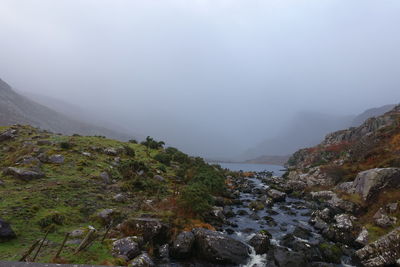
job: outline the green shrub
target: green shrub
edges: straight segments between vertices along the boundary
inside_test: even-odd
[[[147,148],[154,149],[158,149],[162,148],[165,144],[163,141],[159,141],[159,142],[153,139],[152,137],[148,136],[147,136],[146,140],[140,143],[143,145],[147,147]]]
[[[188,185],[182,190],[179,202],[184,208],[193,212],[199,215],[207,211],[212,207],[213,203],[213,199],[208,190],[206,186],[200,183],[195,183]]]
[[[165,153],[158,153],[158,154],[154,156],[154,159],[163,164],[167,166],[170,166],[171,160],[171,158],[169,154]]]
[[[72,146],[73,145],[69,142],[61,142],[60,145],[61,148],[67,150],[71,148]]]
[[[197,171],[195,175],[191,181],[191,183],[198,183],[203,184],[207,188],[209,192],[214,193],[221,193],[224,191],[225,187],[225,179],[223,175],[222,175],[211,167],[202,167]]]
[[[129,146],[124,146],[124,150],[126,155],[130,157],[135,157],[135,150]]]
[[[144,171],[142,172],[146,173],[150,170],[149,169],[146,164],[140,161],[134,160],[127,160],[129,161],[124,161],[119,165],[118,169],[121,175],[124,179],[129,179],[133,178],[137,176],[137,172]]]
[[[132,139],[127,142],[131,143],[136,144],[138,143],[137,140],[133,139]]]

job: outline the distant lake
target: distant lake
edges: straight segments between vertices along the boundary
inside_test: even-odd
[[[261,164],[241,163],[216,163],[218,164],[222,167],[233,171],[241,171],[241,170],[246,172],[251,171],[256,172],[269,171],[273,171],[274,175],[278,175],[278,176],[282,175],[285,171],[281,171],[285,168],[282,166],[277,165]]]

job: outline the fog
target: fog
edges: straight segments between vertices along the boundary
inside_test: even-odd
[[[1,0],[0,5],[0,77],[18,90],[59,99],[80,107],[114,125],[118,125],[130,131],[156,137],[191,154],[209,157],[233,157],[267,139],[279,135],[299,112],[307,111],[344,116],[361,113],[366,109],[400,101],[400,1],[396,0],[136,0],[129,1],[115,0]]]

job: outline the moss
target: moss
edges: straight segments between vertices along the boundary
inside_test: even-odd
[[[319,244],[319,247],[325,261],[327,262],[339,264],[341,263],[342,250],[341,249],[338,245],[334,244],[326,243],[327,242]]]

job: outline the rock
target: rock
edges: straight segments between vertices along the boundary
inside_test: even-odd
[[[59,154],[54,155],[49,156],[49,158],[48,159],[50,163],[57,164],[63,164],[65,159],[64,160],[64,156]]]
[[[270,189],[269,191],[268,189],[267,195],[271,198],[276,202],[280,202],[285,201],[286,197],[286,193],[284,193],[280,191],[274,189]]]
[[[113,148],[106,148],[105,150],[104,148],[104,153],[111,156],[117,156],[118,154],[117,150]]]
[[[19,168],[11,167],[7,167],[3,172],[3,174],[8,175],[10,175],[16,178],[23,180],[28,181],[36,179],[39,179],[44,177],[44,175],[42,172]]]
[[[129,261],[133,259],[141,253],[138,243],[136,242],[134,237],[125,237],[127,238],[120,239],[114,242],[113,243],[113,247],[112,252],[114,257],[120,257],[126,260],[127,261]]]
[[[166,232],[167,225],[163,224],[159,219],[151,218],[132,218],[123,222],[121,225],[122,232],[126,235],[130,235],[131,233],[135,233],[135,235],[139,235],[143,236],[145,242],[152,240],[153,242],[158,241],[164,241],[167,230]]]
[[[72,238],[76,238],[83,237],[85,233],[85,230],[81,229],[77,229],[72,231],[71,231],[69,236]]]
[[[103,181],[105,184],[111,184],[111,179],[108,173],[106,172],[101,172],[99,176]]]
[[[367,201],[372,199],[382,190],[388,188],[400,188],[400,168],[376,168],[359,173],[353,183],[355,189],[355,193],[360,194],[363,199]]]
[[[170,261],[169,258],[170,252],[170,248],[169,244],[163,244],[165,245],[161,245],[158,249],[158,255],[157,253],[160,262],[164,263],[168,263]]]
[[[108,224],[112,221],[113,216],[115,212],[114,209],[104,209],[97,213],[97,216],[103,223]]]
[[[16,137],[17,131],[14,129],[10,129],[5,131],[0,134],[0,142],[8,140],[13,139]]]
[[[226,264],[233,264],[237,265],[242,264],[246,262],[249,256],[249,249],[247,245],[239,241],[229,237],[221,233],[201,228],[197,228],[193,230],[195,237],[195,241],[196,253],[201,259],[206,260],[213,263]]]
[[[307,260],[306,260],[305,256],[300,253],[292,251],[289,251],[288,249],[280,247],[275,247],[273,253],[273,258],[278,267],[301,267],[308,266]]]
[[[400,258],[400,226],[386,235],[380,238],[376,241],[355,252],[356,256],[365,267],[373,267],[384,266],[395,265],[397,260]]]
[[[374,222],[377,226],[384,228],[388,228],[395,224],[397,222],[397,218],[396,217],[392,217],[387,215],[383,208],[382,208],[373,216]]]
[[[337,190],[345,192],[349,194],[354,194],[355,192],[355,188],[353,186],[353,182],[345,182],[340,184],[339,184],[334,188]]]
[[[397,202],[393,203],[391,203],[386,205],[386,211],[390,214],[396,213],[397,209],[398,211],[398,206],[399,206]]]
[[[270,233],[266,231],[261,231],[261,232],[256,234],[256,235],[249,240],[248,244],[252,246],[257,254],[261,255],[267,253],[270,245],[270,240],[272,237]]]
[[[163,176],[159,175],[154,175],[154,177],[153,178],[158,181],[161,182],[166,182],[165,178]]]
[[[353,213],[357,211],[359,207],[354,203],[349,201],[346,201],[338,197],[337,194],[331,191],[320,191],[316,192],[311,192],[311,195],[312,199],[320,201],[325,201],[330,206],[335,209],[339,209],[345,212],[352,213]]]
[[[16,238],[16,234],[15,233],[12,229],[9,223],[6,222],[0,218],[0,242],[6,241],[11,239]]]
[[[304,228],[299,226],[296,226],[294,232],[293,230],[293,235],[299,238],[303,239],[307,239],[311,237],[312,235],[310,231],[310,230]]]
[[[368,230],[364,227],[363,227],[361,232],[359,234],[355,241],[357,243],[363,246],[367,245],[368,243],[369,235]]]
[[[146,252],[143,252],[143,253],[136,257],[128,266],[129,267],[154,267],[155,265],[151,258],[150,257]]]
[[[194,233],[190,232],[181,232],[174,241],[171,250],[171,255],[175,258],[182,259],[190,257],[195,239]]]
[[[235,216],[235,214],[231,207],[229,206],[225,206],[223,209],[223,213],[226,218],[231,218]]]
[[[334,226],[335,226],[335,228],[342,230],[351,230],[353,229],[353,225],[352,221],[356,218],[347,214],[338,214],[340,215],[335,215],[334,219],[336,222]]]
[[[92,157],[92,154],[89,152],[82,152],[81,154],[84,156],[88,157]]]
[[[117,202],[121,202],[122,203],[126,201],[126,196],[122,193],[120,193],[116,195],[112,198]]]

